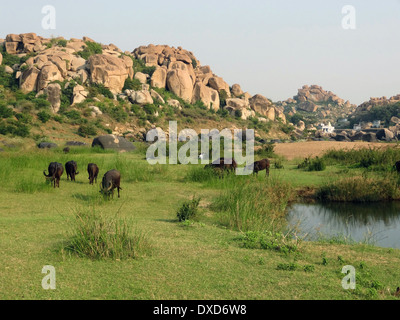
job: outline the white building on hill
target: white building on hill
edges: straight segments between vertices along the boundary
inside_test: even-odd
[[[328,125],[326,125],[321,123],[318,127],[318,129],[322,130],[323,133],[333,133],[335,129],[336,128],[332,126],[330,122],[329,121]]]

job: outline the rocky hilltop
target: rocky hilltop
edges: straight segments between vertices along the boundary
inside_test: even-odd
[[[51,105],[53,113],[59,112],[63,93],[74,80],[72,92],[71,105],[82,103],[88,98],[90,85],[102,85],[113,94],[115,99],[125,100],[140,106],[148,105],[160,101],[179,108],[181,104],[174,99],[164,100],[155,89],[164,89],[174,94],[184,102],[190,104],[203,103],[206,108],[217,111],[222,109],[234,116],[245,119],[258,117],[260,121],[274,121],[278,119],[285,123],[286,119],[282,107],[276,106],[268,99],[261,95],[251,96],[248,92],[243,92],[239,84],[228,85],[222,78],[213,73],[209,66],[203,66],[193,53],[180,47],[176,48],[165,45],[151,45],[138,47],[131,52],[124,52],[113,44],[102,45],[87,37],[67,40],[62,37],[47,39],[32,33],[25,34],[8,34],[4,40],[0,40],[0,46],[5,54],[17,56],[22,62],[6,67],[6,71],[17,79],[19,87],[24,93],[35,92],[39,95],[45,94]],[[140,71],[135,70],[134,64],[138,64],[143,67]],[[127,87],[127,83],[136,84]],[[2,57],[0,52],[0,62]]]
[[[377,97],[371,97],[369,101],[363,103],[357,107],[353,114],[353,116],[361,115],[365,114],[369,112],[375,107],[386,107],[400,102],[400,94],[389,98],[385,97],[375,98]]]
[[[304,85],[294,97],[278,103],[277,104],[284,107],[286,112],[289,116],[293,116],[294,114],[299,113],[306,117],[309,117],[310,121],[316,124],[319,122],[330,122],[334,123],[341,118],[346,118],[354,111],[357,106],[352,104],[348,101],[343,100],[332,92],[324,90],[321,86],[315,85],[307,86],[309,85]]]

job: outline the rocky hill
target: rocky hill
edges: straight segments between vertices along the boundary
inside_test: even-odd
[[[284,107],[285,112],[290,118],[296,114],[297,114],[299,119],[301,118],[310,124],[316,125],[322,122],[327,124],[328,122],[335,123],[339,119],[348,117],[355,110],[357,106],[352,104],[348,101],[342,99],[330,91],[325,91],[321,86],[315,85],[310,86],[306,85],[299,89],[297,95],[285,101],[278,102],[277,105]]]
[[[30,128],[37,134],[47,135],[40,131],[50,121],[58,133],[67,124],[75,126],[75,132],[85,137],[103,132],[141,136],[151,127],[164,126],[172,119],[183,119],[184,124],[200,125],[209,120],[220,125],[227,125],[232,128],[241,127],[255,127],[261,136],[266,134],[285,135],[281,129],[287,132],[286,121],[282,106],[276,106],[267,98],[259,94],[252,96],[248,92],[243,92],[239,84],[228,85],[223,78],[213,73],[209,66],[203,66],[193,53],[180,47],[176,48],[165,45],[148,45],[124,52],[112,44],[106,45],[100,44],[87,37],[82,39],[44,38],[32,33],[25,34],[8,34],[0,43],[0,134],[19,134],[21,127],[24,133]]]

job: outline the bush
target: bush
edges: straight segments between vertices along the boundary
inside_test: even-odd
[[[78,134],[83,137],[87,137],[94,136],[97,134],[97,128],[92,124],[81,124],[79,128],[78,129]]]
[[[68,119],[75,120],[81,120],[81,113],[79,111],[75,110],[72,110],[64,112],[64,114]]]
[[[89,57],[95,54],[102,54],[102,46],[101,44],[89,41],[87,41],[85,42],[86,46],[82,51],[77,52],[77,55],[87,60],[89,59]]]
[[[325,161],[317,156],[315,159],[307,158],[305,158],[303,162],[298,165],[299,170],[300,169],[304,169],[308,171],[323,171],[327,168],[326,167]]]
[[[89,88],[89,93],[88,98],[93,98],[97,96],[98,95],[102,95],[107,98],[112,99],[114,99],[114,96],[112,92],[102,84],[98,84],[94,83]]]
[[[33,119],[33,118],[30,114],[24,113],[17,113],[15,116],[18,120],[20,123],[27,124],[31,124]]]
[[[47,122],[51,119],[51,115],[47,112],[46,111],[42,111],[37,114],[38,118],[42,123],[46,123]]]
[[[0,118],[4,118],[3,119],[7,118],[11,118],[14,114],[14,112],[12,108],[8,107],[4,104],[0,104]]]
[[[37,98],[32,101],[35,105],[35,108],[38,110],[45,109],[49,109],[51,105],[49,101],[45,99],[41,98]]]
[[[260,149],[255,152],[256,155],[266,158],[271,158],[276,157],[275,150],[274,152],[275,146],[275,145],[271,143],[263,146],[264,147]]]
[[[144,61],[139,59],[134,59],[136,58],[131,57],[133,61],[133,68],[135,72],[135,73],[140,72],[147,74],[151,77],[154,72],[156,68],[157,67],[150,67],[146,66]]]
[[[198,207],[201,199],[193,197],[194,198],[190,201],[185,202],[177,212],[177,216],[180,222],[189,220],[196,216],[196,215],[198,211]]]
[[[57,45],[62,47],[66,47],[68,42],[67,40],[61,39],[57,41]]]
[[[222,108],[226,106],[226,100],[228,97],[228,95],[226,91],[225,90],[221,90],[219,93],[220,99],[220,108]]]
[[[30,132],[30,128],[25,124],[20,122],[13,119],[6,119],[8,120],[4,120],[0,121],[0,134],[4,135],[8,134],[16,136],[25,137],[29,136]]]
[[[142,89],[142,85],[140,81],[137,79],[131,79],[128,77],[125,81],[124,88],[123,86],[123,91],[127,90],[131,90],[138,91]]]

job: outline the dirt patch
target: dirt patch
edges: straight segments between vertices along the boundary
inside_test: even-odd
[[[275,144],[275,153],[286,158],[288,160],[292,160],[298,158],[313,157],[318,156],[322,156],[326,151],[334,149],[338,150],[342,149],[349,150],[353,149],[370,148],[382,148],[393,147],[397,145],[395,144],[372,143],[366,142],[345,142],[323,141],[313,141],[309,142],[288,143],[280,144]]]

